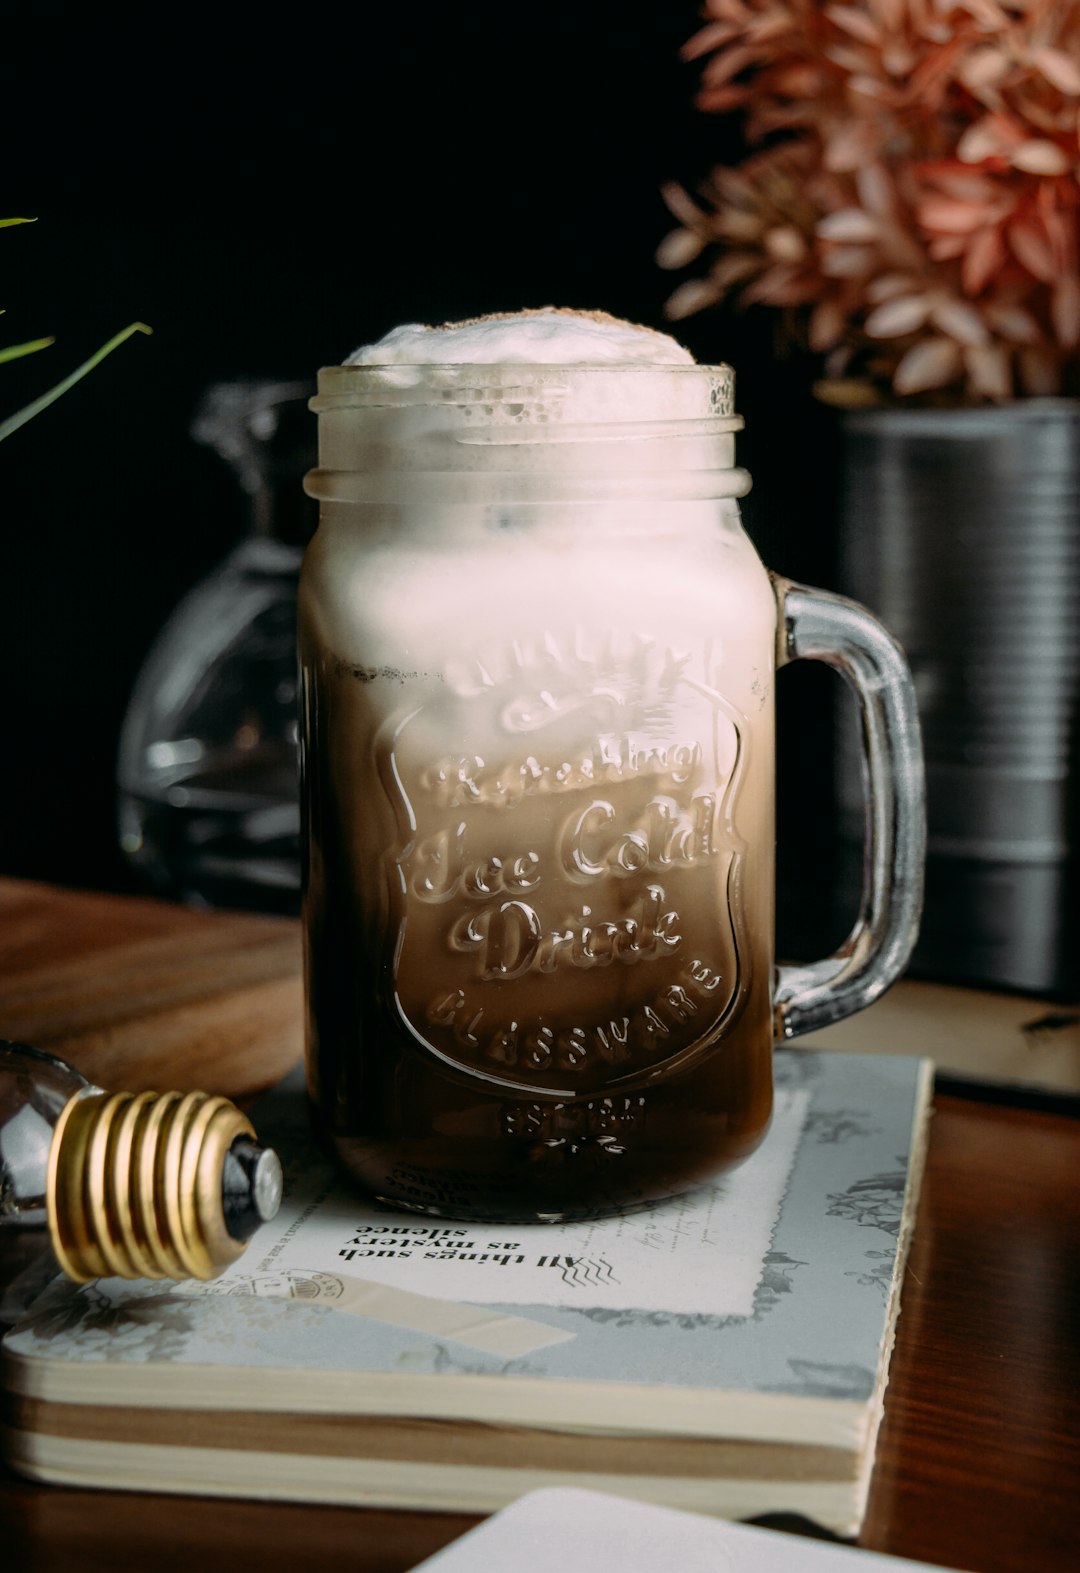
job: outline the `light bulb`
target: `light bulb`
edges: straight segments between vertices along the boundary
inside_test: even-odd
[[[251,1123],[229,1099],[200,1093],[107,1093],[62,1060],[29,1046],[0,1040],[0,1320],[10,1320],[24,1309],[35,1293],[60,1271],[79,1283],[100,1277],[168,1279],[212,1279],[242,1254],[259,1225],[275,1216],[281,1201],[282,1171],[276,1152],[258,1144]]]

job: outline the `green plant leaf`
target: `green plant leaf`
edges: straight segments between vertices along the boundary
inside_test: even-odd
[[[43,395],[0,423],[0,441],[6,438],[64,394],[122,343],[136,332],[150,334],[153,330],[141,322],[134,322],[115,335],[88,359]]]
[[[49,336],[0,349],[0,364],[35,352],[41,349],[51,346],[55,341],[53,337]]]
[[[0,227],[7,227],[20,224],[36,222],[36,219],[31,217],[9,217],[0,219]]]

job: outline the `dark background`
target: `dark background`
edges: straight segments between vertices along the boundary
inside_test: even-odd
[[[209,383],[246,374],[306,378],[402,321],[432,321],[548,303],[597,308],[664,328],[663,303],[679,279],[655,265],[655,246],[673,225],[659,192],[665,179],[693,185],[714,162],[738,156],[737,127],[693,107],[699,67],[679,60],[679,47],[699,25],[696,4],[550,0],[540,6],[172,7],[41,4],[4,16],[4,214],[35,214],[36,224],[0,231],[4,343],[55,333],[54,348],[0,368],[0,416],[43,391],[133,318],[152,324],[153,337],[136,336],[51,409],[0,445],[3,529],[0,625],[5,667],[0,871],[75,885],[133,888],[116,843],[113,783],[119,727],[135,676],[165,615],[244,532],[248,506],[226,465],[189,436],[192,413]],[[816,583],[833,583],[830,418],[808,395],[812,367],[776,351],[770,316],[713,310],[673,329],[699,359],[732,361],[747,426],[739,457],[755,477],[744,515],[762,557],[778,571]],[[781,884],[786,895],[816,881],[829,811],[828,674],[795,668],[781,679]]]

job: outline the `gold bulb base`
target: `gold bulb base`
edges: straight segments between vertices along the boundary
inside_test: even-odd
[[[222,1177],[227,1151],[238,1135],[255,1136],[249,1121],[229,1100],[200,1093],[132,1094],[94,1091],[76,1094],[60,1114],[50,1151],[47,1184],[48,1224],[55,1254],[62,1271],[79,1283],[102,1277],[210,1280],[241,1255],[246,1246],[227,1233],[222,1202]]]

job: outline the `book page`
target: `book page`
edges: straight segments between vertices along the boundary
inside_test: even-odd
[[[262,1229],[248,1256],[203,1291],[321,1299],[347,1309],[349,1285],[359,1280],[445,1301],[502,1305],[603,1308],[737,1316],[749,1316],[806,1115],[810,1095],[803,1089],[778,1089],[773,1123],[763,1144],[744,1164],[721,1179],[658,1207],[599,1220],[565,1224],[498,1225],[469,1223],[396,1211],[368,1201],[341,1178],[328,1179],[325,1163],[290,1163],[285,1204],[275,1221]],[[380,1314],[369,1299],[367,1314]]]

